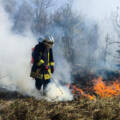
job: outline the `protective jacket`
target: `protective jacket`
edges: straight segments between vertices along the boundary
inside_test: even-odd
[[[51,77],[51,73],[53,73],[54,67],[53,53],[51,48],[48,49],[45,45],[44,43],[39,43],[39,44],[35,46],[34,51],[32,55],[34,60],[33,65],[31,70],[31,74],[30,76],[34,78],[49,80]],[[47,65],[47,70],[46,68]]]

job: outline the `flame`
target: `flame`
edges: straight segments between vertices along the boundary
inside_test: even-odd
[[[107,97],[111,97],[120,95],[120,82],[117,80],[114,82],[108,85],[106,85],[105,81],[104,83],[102,77],[97,78],[99,79],[94,80],[94,87],[93,88],[96,94],[97,94],[101,97],[103,98]]]
[[[111,97],[118,96],[120,95],[120,82],[117,80],[114,82],[107,84],[105,84],[107,83],[103,81],[102,77],[98,77],[98,79],[94,79],[93,82],[93,89],[94,93],[96,93],[98,95],[102,98],[107,98]],[[75,85],[68,84],[67,86],[70,88],[72,88],[72,93],[74,94],[78,93],[76,94],[89,98],[91,100],[96,100],[96,99],[95,95],[86,94],[81,88],[79,88]]]
[[[77,91],[79,95],[89,98],[91,100],[95,100],[95,96],[90,96],[92,95],[87,94],[81,89],[76,86],[77,85],[72,85],[68,84],[67,86],[70,88],[72,88],[72,92],[74,95]]]

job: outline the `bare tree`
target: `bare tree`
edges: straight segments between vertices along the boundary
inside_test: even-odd
[[[45,33],[46,28],[47,28],[48,23],[48,19],[47,16],[48,16],[47,12],[47,8],[48,8],[52,6],[52,0],[51,1],[49,0],[34,0],[35,7],[34,12],[33,22],[32,26],[33,32],[40,34],[38,33]]]
[[[51,1],[49,0],[30,0],[29,2],[26,0],[22,0],[19,2],[16,1],[18,0],[7,0],[2,2],[4,3],[6,9],[8,12],[10,16],[14,20],[14,24],[13,29],[14,30],[21,33],[25,31],[27,27],[30,27],[35,34],[45,33],[43,32],[45,32],[48,25],[48,16],[47,11],[48,13],[47,9],[53,5],[52,2],[52,0]]]
[[[14,25],[13,29],[18,31],[19,32],[24,32],[28,26],[29,27],[30,27],[32,22],[33,16],[33,8],[25,1],[24,0],[21,6],[20,5],[18,12],[16,12],[16,14],[14,16]]]
[[[119,7],[116,7],[116,9],[113,13],[112,18],[112,20],[115,32],[119,35],[117,36],[120,36],[120,11]]]
[[[119,11],[119,7],[117,7],[116,10],[115,22],[118,28],[120,28],[120,20]]]
[[[55,13],[54,17],[54,21],[56,25],[62,28],[63,28],[64,34],[64,36],[62,40],[63,40],[64,46],[64,51],[65,55],[69,61],[72,54],[72,39],[73,35],[72,32],[73,34],[73,29],[76,24],[78,24],[76,20],[76,17],[73,15],[72,10],[71,4],[67,4],[65,7],[61,8]]]
[[[85,21],[84,23],[84,18],[80,16],[76,16],[72,11],[72,7],[71,4],[67,4],[67,5],[59,9],[54,16],[54,21],[56,25],[63,29],[64,35],[62,39],[64,48],[64,53],[66,58],[71,62],[76,64],[77,63],[83,63],[87,65],[85,66],[91,66],[93,65],[95,61],[94,54],[97,47],[98,33],[98,28],[97,24],[93,24],[92,22],[90,27],[86,25]]]

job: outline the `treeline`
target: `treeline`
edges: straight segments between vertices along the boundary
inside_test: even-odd
[[[56,8],[55,7],[56,2],[48,0],[23,0],[19,2],[16,0],[7,0],[3,1],[6,11],[7,11],[14,22],[13,28],[12,28],[14,32],[22,34],[27,30],[30,28],[34,35],[38,37],[47,33],[51,34],[55,37],[56,43],[57,43],[55,47],[58,48],[58,47],[62,50],[63,50],[64,55],[69,62],[73,64],[80,64],[85,67],[90,67],[96,64],[95,52],[98,46],[98,37],[99,37],[97,24],[93,21],[87,20],[89,21],[85,22],[86,21],[84,16],[75,14],[72,9],[72,1],[69,1],[63,6]],[[53,8],[55,9],[52,13],[50,12]]]

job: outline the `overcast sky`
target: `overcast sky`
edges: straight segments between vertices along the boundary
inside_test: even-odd
[[[93,19],[98,20],[104,19],[104,17],[109,17],[112,12],[115,11],[117,6],[120,6],[120,0],[75,0],[74,3],[74,10],[78,12],[80,12],[89,17]]]

